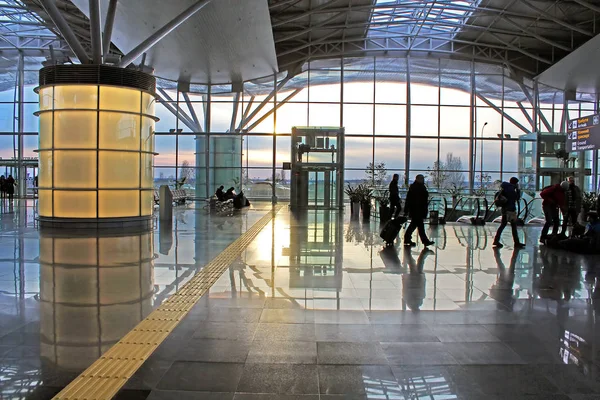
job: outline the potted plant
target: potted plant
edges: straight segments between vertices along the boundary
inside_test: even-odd
[[[380,221],[382,222],[387,221],[392,218],[389,199],[389,191],[385,190],[387,191],[384,191],[382,195],[381,195],[376,198],[379,205],[379,213]]]
[[[589,212],[593,210],[597,211],[598,197],[595,192],[582,192],[582,202],[581,221],[587,221],[587,217]]]
[[[353,187],[349,185],[344,191],[349,198],[351,205],[351,218],[358,218],[360,211],[360,203],[361,199],[360,195],[358,191],[358,187]]]
[[[365,220],[369,220],[370,218],[372,204],[373,194],[371,189],[365,185],[358,185],[357,189],[358,195],[359,193],[360,204],[362,211],[364,221]]]
[[[462,194],[463,189],[463,185],[457,186],[457,185],[453,183],[448,189],[449,194],[451,195],[452,201],[452,208],[453,210],[456,206],[458,201],[458,197]]]

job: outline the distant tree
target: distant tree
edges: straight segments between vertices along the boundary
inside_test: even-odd
[[[448,177],[447,175],[445,163],[441,161],[435,161],[433,166],[427,168],[428,172],[427,174],[430,182],[431,186],[439,189],[444,187],[446,181]]]
[[[446,161],[435,161],[431,167],[428,167],[428,176],[433,187],[440,189],[456,190],[461,191],[464,187],[464,183],[465,177],[463,171],[462,161],[460,157],[455,157],[452,152],[446,154]]]
[[[381,187],[387,182],[388,178],[388,173],[385,162],[382,162],[374,164],[371,162],[366,166],[365,173],[366,177],[365,180],[367,184],[371,184],[376,187]]]
[[[190,162],[188,160],[184,160],[181,165],[180,169],[180,173],[179,180],[188,181],[190,181],[195,175],[195,169],[190,166]]]

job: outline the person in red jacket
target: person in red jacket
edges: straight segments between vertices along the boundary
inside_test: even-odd
[[[541,233],[540,242],[544,244],[548,236],[549,227],[553,227],[552,235],[557,235],[559,227],[559,210],[566,216],[567,208],[567,200],[565,192],[569,189],[569,182],[564,182],[547,187],[540,194],[543,200],[542,206],[545,218],[546,221]]]

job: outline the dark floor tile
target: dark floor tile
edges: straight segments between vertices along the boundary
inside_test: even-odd
[[[228,322],[210,322],[206,321],[199,324],[193,335],[193,338],[202,339],[242,340],[253,340],[258,324],[254,323],[246,324],[248,323]]]
[[[17,346],[13,347],[8,351],[0,358],[9,359],[19,359],[31,357],[40,357],[40,348],[37,346]]]
[[[344,311],[332,310],[315,310],[314,313],[314,319],[315,323],[320,324],[370,324],[370,322],[365,311],[343,310]]]
[[[489,325],[481,325],[493,335],[502,341],[509,342],[534,342],[539,340],[532,330],[530,324],[495,324]]]
[[[488,365],[495,364],[523,364],[526,362],[507,346],[502,343],[445,343],[446,349],[459,363],[464,365],[473,364],[484,364]]]
[[[147,400],[232,400],[234,397],[234,393],[211,393],[207,392],[187,391],[175,391],[153,390],[150,394]]]
[[[318,341],[325,342],[374,342],[374,332],[370,324],[315,324],[316,337]]]
[[[431,326],[432,332],[438,337],[441,342],[497,342],[500,340],[483,327],[479,325],[468,325],[435,325]]]
[[[294,323],[299,324],[314,323],[314,312],[310,310],[282,309],[264,309],[260,318],[260,323]]]
[[[447,348],[447,344],[433,342],[431,343],[382,343],[382,347],[387,358],[390,364],[395,365],[454,365],[459,363],[452,355]]]
[[[177,361],[184,361],[211,362],[220,362],[241,363],[245,362],[249,352],[251,343],[250,341],[232,340],[204,339],[191,339],[186,345],[182,347],[177,355]]]
[[[149,359],[156,360],[175,361],[180,351],[184,348],[187,343],[189,339],[176,339],[170,336],[166,340],[162,342],[158,348],[150,355]]]
[[[596,394],[600,399],[600,372],[596,372],[595,377],[591,369],[585,369],[575,365],[534,365],[535,370],[545,377],[559,388],[560,392],[568,394]]]
[[[402,392],[389,366],[377,366],[373,365],[361,366],[339,365],[320,365],[318,370],[319,372],[319,381],[320,393],[325,394],[362,394],[388,396],[400,396]]]
[[[318,386],[317,365],[271,364],[246,364],[238,387],[237,392],[248,393],[277,394],[318,394]]]
[[[259,320],[263,309],[247,308],[209,308],[206,313],[206,320],[210,322],[227,322],[250,323],[257,323]]]
[[[346,342],[318,342],[317,347],[319,364],[352,364],[365,365],[372,364],[387,365],[388,363],[382,348],[378,342],[367,343],[363,342],[350,343]]]
[[[421,324],[425,323],[422,317],[423,313],[416,313],[404,311],[369,311],[367,315],[369,319],[372,324],[389,324],[393,325],[414,324]]]
[[[302,310],[307,308],[307,306],[313,306],[313,299],[304,300],[306,299],[296,299],[274,298],[268,298],[265,303],[264,308],[271,309],[298,309]]]
[[[374,324],[372,326],[376,340],[383,342],[439,342],[438,338],[427,325],[421,324],[414,324],[396,325]]]
[[[0,399],[4,399],[11,400],[15,399],[40,400],[47,400],[51,399],[59,393],[63,389],[61,388],[41,386],[26,388],[22,387],[22,382],[17,385],[13,386],[4,382],[0,386]]]
[[[488,400],[508,400],[506,399],[515,400],[573,400],[569,396],[562,394],[554,394],[544,393],[546,394],[532,395],[512,395],[508,396],[506,395],[468,394],[464,394],[457,398],[459,400],[479,400],[483,399]],[[592,400],[591,396],[589,399],[580,399],[583,400]],[[597,396],[592,399],[597,400],[598,398]]]
[[[265,298],[217,298],[205,296],[196,304],[199,306],[211,307],[214,308],[218,307],[229,308],[257,308],[262,309],[265,305]]]
[[[266,323],[261,323],[258,327],[255,337],[256,340],[267,341],[307,341],[312,342],[316,341],[315,328],[314,323],[302,324]]]
[[[453,379],[459,390],[464,389],[464,392],[474,394],[477,390],[486,395],[500,395],[509,398],[516,396],[550,394],[555,394],[560,392],[556,386],[536,370],[535,366],[513,365],[478,365],[476,366],[465,366],[457,369],[453,375]]]
[[[40,347],[40,335],[39,330],[37,333],[25,332],[14,331],[1,337],[0,338],[0,346],[23,346]]]
[[[234,392],[237,386],[244,369],[243,364],[223,363],[180,362],[175,362],[160,381],[157,387],[157,389],[195,391],[222,392]]]
[[[558,341],[553,342],[533,341],[524,341],[512,342],[508,341],[504,343],[510,348],[522,359],[527,363],[532,364],[563,364],[563,362],[559,355],[559,345]]]
[[[260,394],[240,393],[236,393],[233,400],[319,400],[320,396],[318,395],[294,395],[272,394]]]
[[[123,387],[127,389],[150,390],[154,390],[164,375],[169,370],[173,363],[172,361],[166,360],[152,359],[154,360],[147,360],[134,374]]]
[[[246,363],[265,363],[269,364],[278,363],[301,364],[316,364],[317,360],[317,342],[285,341],[263,341],[256,340],[252,343]]]
[[[419,313],[421,320],[431,326],[436,325],[463,325],[478,324],[478,318],[483,315],[483,311],[448,310],[450,311],[426,311]]]
[[[113,398],[113,400],[146,400],[150,394],[150,390],[139,390],[125,389],[121,389]]]

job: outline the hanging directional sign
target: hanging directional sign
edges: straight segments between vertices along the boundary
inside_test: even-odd
[[[593,150],[600,148],[600,114],[596,114],[572,120],[569,119],[566,146],[566,150],[570,152],[574,151]]]

